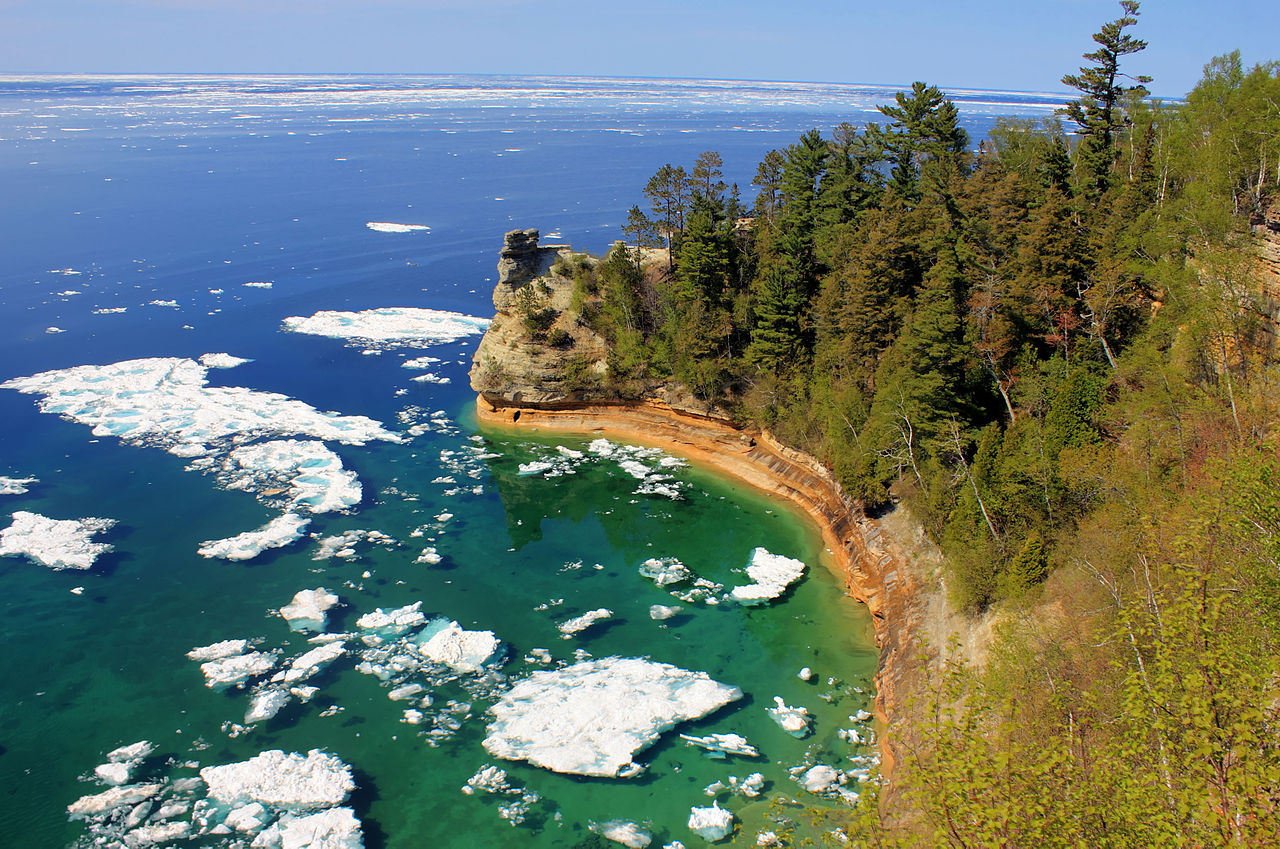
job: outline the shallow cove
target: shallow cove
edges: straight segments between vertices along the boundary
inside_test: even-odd
[[[801,558],[810,566],[804,581],[771,607],[691,607],[670,625],[672,643],[650,649],[627,644],[625,637],[612,652],[639,654],[709,672],[716,679],[742,687],[747,697],[706,720],[680,727],[685,734],[740,732],[761,749],[764,759],[716,762],[685,746],[673,732],[636,759],[653,764],[646,776],[632,782],[601,781],[600,799],[635,800],[638,808],[617,809],[612,816],[652,820],[662,841],[679,839],[692,846],[703,843],[683,827],[690,806],[711,804],[702,789],[711,782],[761,771],[769,782],[765,795],[754,801],[720,795],[720,804],[736,814],[741,825],[734,844],[753,845],[758,831],[779,829],[779,821],[795,823],[797,839],[828,831],[837,823],[841,806],[801,791],[785,770],[799,764],[824,763],[851,769],[847,755],[872,753],[872,747],[853,747],[837,738],[838,729],[853,727],[849,715],[871,707],[878,654],[867,609],[846,594],[843,574],[813,520],[791,502],[748,486],[726,473],[695,462],[678,473],[691,487],[679,503],[656,498],[638,506],[635,499],[610,495],[619,506],[643,507],[624,527],[613,517],[617,508],[595,509],[596,497],[581,498],[599,484],[565,477],[498,479],[510,522],[523,529],[529,516],[545,516],[530,535],[544,535],[549,523],[600,524],[614,552],[632,565],[649,557],[675,556],[700,575],[730,586],[748,582],[742,571],[751,548],[761,544],[773,552]],[[547,457],[558,445],[584,451],[590,440],[610,436],[607,429],[583,433],[517,428],[484,421],[479,430],[494,444],[527,445],[530,458]],[[785,734],[765,712],[775,695],[811,710],[815,733],[800,741]],[[639,598],[620,602],[642,610],[652,603],[678,603],[645,581]],[[634,566],[610,573],[624,593],[638,588],[626,581]],[[813,682],[805,683],[795,675],[805,665],[814,670]],[[604,635],[587,648],[600,657],[606,643]],[[585,601],[572,614],[595,605]]]

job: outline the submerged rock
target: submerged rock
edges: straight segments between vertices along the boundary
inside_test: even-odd
[[[601,776],[628,776],[641,770],[631,758],[679,722],[704,716],[743,696],[739,688],[714,681],[705,672],[694,672],[643,659],[613,657],[584,661],[562,669],[538,671],[514,685],[490,710],[494,717],[483,745],[492,755],[512,760],[525,760],[556,772]]]

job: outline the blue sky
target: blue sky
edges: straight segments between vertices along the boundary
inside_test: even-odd
[[[543,0],[0,0],[0,72],[201,73],[468,73],[696,77],[906,84],[918,78],[947,87],[1060,90],[1059,77],[1075,70],[1099,25],[1120,15],[1116,0],[877,0]],[[1197,82],[1203,64],[1216,55],[1240,48],[1247,65],[1280,57],[1280,5],[1273,0],[1146,0],[1135,33],[1151,46],[1124,67],[1155,77],[1153,92],[1179,97]]]

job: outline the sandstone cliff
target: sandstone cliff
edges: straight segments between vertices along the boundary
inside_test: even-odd
[[[499,262],[499,278],[493,298],[498,313],[476,352],[470,374],[481,422],[511,427],[584,433],[600,432],[669,449],[713,467],[802,508],[815,520],[852,596],[865,603],[873,619],[880,654],[876,708],[886,732],[881,739],[885,771],[890,775],[897,755],[912,739],[908,706],[922,691],[949,635],[969,631],[964,620],[951,612],[941,585],[941,559],[899,514],[884,521],[871,520],[843,491],[831,472],[814,458],[780,444],[767,433],[740,427],[678,385],[650,384],[624,397],[607,382],[607,344],[574,313],[572,263],[593,261],[562,248],[539,248],[537,230],[508,232]],[[893,785],[890,779],[885,796],[887,809],[892,807]]]

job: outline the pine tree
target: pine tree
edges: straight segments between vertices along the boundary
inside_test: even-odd
[[[1118,70],[1121,57],[1141,52],[1147,47],[1147,42],[1128,35],[1124,30],[1136,24],[1140,6],[1136,0],[1120,0],[1123,16],[1106,24],[1092,38],[1100,46],[1098,50],[1082,55],[1093,65],[1080,67],[1080,73],[1063,75],[1062,83],[1082,92],[1082,97],[1069,103],[1062,112],[1077,124],[1081,140],[1077,150],[1077,159],[1087,197],[1095,198],[1104,192],[1110,183],[1110,172],[1115,157],[1114,146],[1117,134],[1124,127],[1126,118],[1123,102],[1128,97],[1146,98],[1148,92],[1144,85],[1153,79],[1147,76],[1131,76]],[[1132,85],[1123,84],[1122,79],[1132,80]]]

